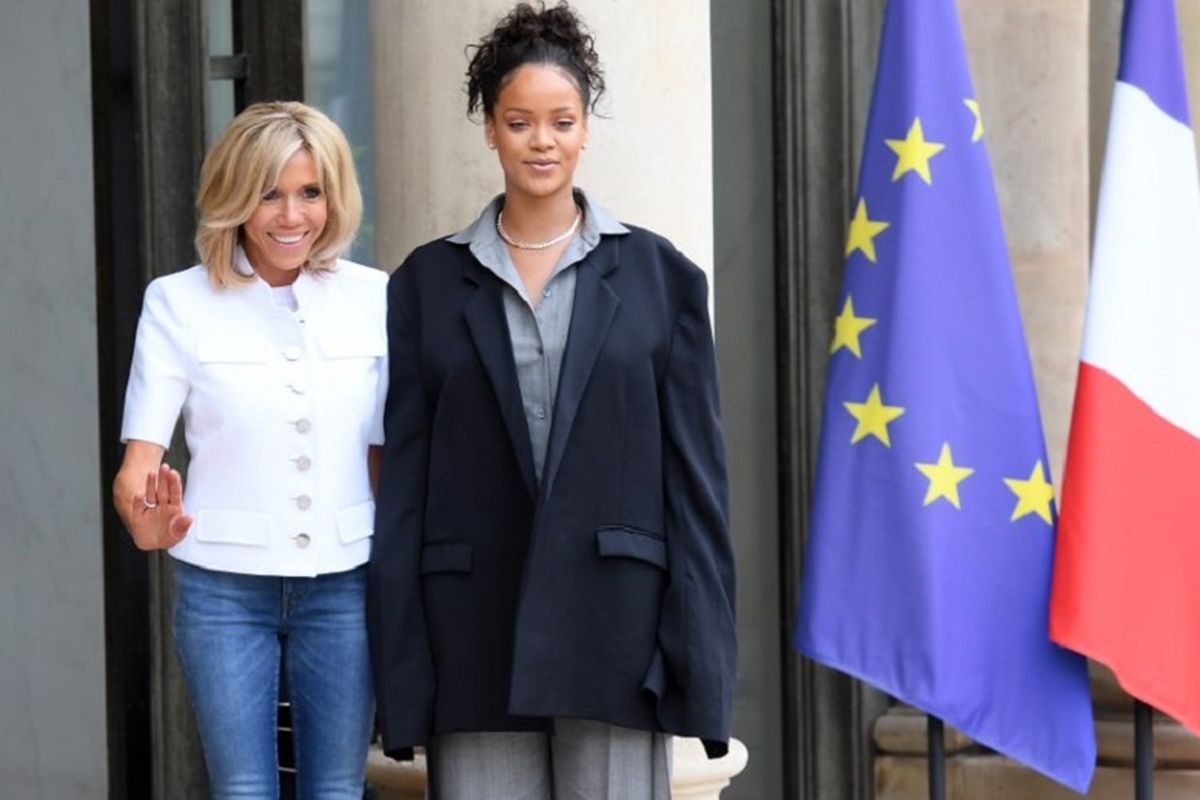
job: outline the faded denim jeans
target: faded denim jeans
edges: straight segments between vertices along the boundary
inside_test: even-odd
[[[174,620],[176,645],[200,731],[213,798],[278,798],[277,707],[281,658],[284,665],[292,717],[297,793],[301,800],[361,800],[373,710],[373,700],[365,623],[366,567],[309,578],[262,576],[213,571],[176,561],[176,597]]]

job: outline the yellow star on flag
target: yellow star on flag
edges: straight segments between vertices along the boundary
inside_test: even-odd
[[[920,119],[915,118],[904,140],[886,139],[886,145],[898,155],[892,178],[894,182],[910,171],[916,172],[928,185],[932,183],[929,160],[945,148],[944,144],[925,140]]]
[[[888,406],[882,402],[879,385],[875,383],[866,399],[863,403],[845,402],[844,406],[857,421],[857,426],[852,435],[851,444],[855,444],[869,435],[874,436],[886,446],[890,447],[890,439],[887,425],[905,412],[904,408],[897,406]]]
[[[1003,481],[1018,498],[1010,520],[1015,521],[1031,513],[1037,513],[1047,524],[1052,524],[1050,504],[1054,497],[1053,485],[1046,481],[1042,461],[1038,460],[1027,480],[1007,478]]]
[[[977,142],[984,136],[984,130],[979,103],[975,99],[969,98],[963,101],[974,116],[974,125],[971,142]]]
[[[830,351],[831,355],[844,346],[860,359],[862,355],[859,339],[859,335],[868,328],[876,324],[877,319],[856,316],[852,298],[847,296],[842,310],[835,320],[835,332]]]
[[[850,222],[849,232],[845,252],[847,259],[858,249],[873,263],[877,261],[873,238],[889,227],[889,223],[876,220],[869,219],[865,199],[860,198],[853,217]]]
[[[929,486],[924,499],[924,505],[928,506],[939,498],[944,498],[957,509],[961,509],[958,491],[958,484],[973,473],[974,469],[954,464],[949,442],[943,443],[937,463],[915,463],[915,467],[929,480]]]

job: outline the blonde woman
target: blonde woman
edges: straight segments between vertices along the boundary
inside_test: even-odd
[[[199,265],[153,281],[146,291],[126,398],[122,435],[127,448],[112,490],[115,505],[138,548],[167,549],[176,560],[175,639],[202,739],[213,797],[277,797],[276,703],[282,662],[292,708],[298,793],[301,798],[360,798],[373,710],[364,618],[365,572],[373,529],[373,450],[382,443],[381,397],[386,387],[385,274],[341,259],[361,219],[361,196],[345,135],[324,114],[298,102],[251,105],[233,121],[205,158],[197,200]],[[190,459],[187,483],[162,459],[181,411]]]

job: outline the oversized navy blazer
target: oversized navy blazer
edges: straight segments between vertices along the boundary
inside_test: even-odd
[[[704,274],[664,239],[631,226],[629,236],[605,236],[578,266],[576,293],[542,480],[537,481],[502,299],[502,281],[474,258],[467,246],[440,239],[416,249],[390,278],[388,297],[390,385],[384,416],[386,438],[369,575],[368,619],[378,712],[386,753],[403,758],[434,735],[453,732],[545,730],[554,717],[586,718],[634,728],[701,737],[712,758],[727,752],[735,669],[734,574],[713,349]]]

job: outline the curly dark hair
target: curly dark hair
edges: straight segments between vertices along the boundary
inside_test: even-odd
[[[480,110],[487,116],[491,115],[500,90],[510,75],[518,68],[526,64],[552,65],[563,69],[576,85],[580,93],[584,111],[592,111],[605,89],[605,83],[592,36],[574,10],[564,1],[548,9],[542,1],[536,6],[521,1],[477,44],[467,47],[468,53],[473,50],[467,72],[468,115]]]

